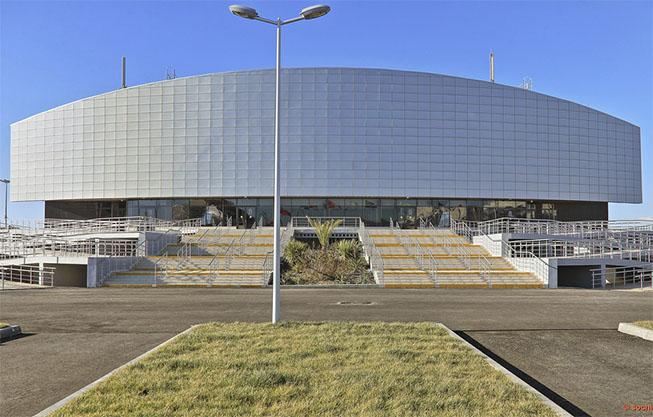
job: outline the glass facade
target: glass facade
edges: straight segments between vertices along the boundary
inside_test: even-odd
[[[283,225],[292,217],[317,216],[342,217],[361,217],[367,226],[388,226],[391,219],[404,227],[416,227],[421,218],[437,226],[448,227],[450,219],[481,221],[504,217],[553,219],[566,221],[581,220],[608,220],[608,203],[598,202],[580,202],[558,201],[470,199],[454,199],[438,198],[434,199],[390,198],[325,198],[283,198],[281,210]],[[155,217],[167,220],[177,220],[202,217],[207,225],[226,225],[230,217],[232,225],[250,226],[261,221],[266,226],[273,225],[273,198],[248,198],[149,199],[114,201],[46,201],[46,218],[86,218],[126,216],[142,216]]]

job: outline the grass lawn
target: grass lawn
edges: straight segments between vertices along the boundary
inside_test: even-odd
[[[647,320],[645,321],[637,321],[632,324],[651,330],[653,330],[653,320]]]
[[[555,416],[554,412],[534,395],[508,379],[471,350],[434,323],[301,323],[291,322],[274,326],[270,324],[207,324],[199,326],[136,364],[122,370],[56,412],[52,416],[221,416],[273,416],[277,417],[346,416],[466,416],[493,417]]]

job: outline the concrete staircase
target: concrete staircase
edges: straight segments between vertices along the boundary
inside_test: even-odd
[[[246,229],[222,228],[200,228],[196,233],[182,237],[181,242],[167,245],[160,255],[141,258],[130,271],[114,273],[103,285],[108,286],[193,286],[220,287],[261,287],[267,285],[269,277],[266,273],[265,262],[267,254],[272,251],[273,235],[271,228]]]
[[[383,258],[383,268],[384,286],[391,288],[421,288],[425,287],[458,288],[544,288],[543,283],[530,273],[517,271],[510,262],[501,257],[493,257],[482,246],[469,243],[465,238],[454,233],[448,229],[428,229],[402,230],[390,228],[369,229],[369,235]]]

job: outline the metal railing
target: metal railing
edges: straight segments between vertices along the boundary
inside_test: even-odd
[[[263,286],[268,286],[270,278],[273,272],[273,266],[274,268],[273,261],[274,263],[273,256],[273,252],[267,252],[265,256],[264,261],[262,267],[262,280]]]
[[[362,222],[360,217],[292,217],[289,223],[292,227],[311,227],[309,219],[318,221],[321,223],[331,220],[341,220],[341,223],[339,227],[346,228],[359,228]]]
[[[629,267],[619,267],[613,268],[607,267],[603,268],[591,269],[592,277],[592,288],[606,288],[610,287],[614,288],[621,287],[625,288],[630,287],[635,287],[639,284],[640,288],[649,287],[653,288],[653,268]]]
[[[481,278],[482,279],[487,282],[489,287],[492,287],[492,280],[490,272],[492,269],[492,263],[482,252],[478,253],[473,253],[465,243],[461,244],[457,242],[449,236],[443,235],[445,242],[445,247],[456,248],[459,250],[454,255],[451,250],[444,249],[450,254],[457,257],[468,271],[477,270]],[[473,243],[469,237],[467,237],[470,231],[463,231],[465,232],[464,236]],[[429,223],[429,227],[434,231],[436,230],[432,223]],[[471,262],[473,258],[477,261],[475,263]]]
[[[242,249],[238,249],[238,246],[241,245],[243,239],[249,229],[245,229],[239,238],[233,238],[223,255],[218,248],[216,252],[211,260],[208,265],[208,269],[211,271],[210,276],[216,280],[218,279],[219,270],[225,272],[230,269],[233,258],[239,254]],[[223,258],[222,269],[220,269],[219,257],[222,256]]]
[[[181,228],[177,229],[169,228],[166,232],[161,234],[154,239],[149,240],[145,239],[139,244],[134,249],[133,255],[129,257],[114,256],[106,257],[99,259],[96,265],[97,270],[96,275],[96,285],[100,286],[115,272],[124,272],[132,270],[144,257],[151,256],[161,255],[163,251],[168,249],[172,235],[178,241],[181,235]]]
[[[182,239],[182,243],[176,253],[177,264],[186,266],[191,265],[196,268],[196,266],[192,261],[193,254],[199,254],[200,250],[206,248],[204,241],[208,235],[213,235],[209,233],[212,229],[218,232],[218,227],[213,228],[207,228],[196,240],[192,240],[188,239],[184,241]],[[219,240],[219,233],[218,238]]]
[[[515,240],[510,242],[510,246],[515,249],[518,253],[533,253],[540,257],[549,258],[605,258],[629,260],[643,262],[651,262],[653,259],[653,246],[639,243],[625,242],[612,239],[574,239],[570,240],[550,239],[538,239],[536,240]]]
[[[511,243],[502,238],[497,239],[484,232],[476,233],[479,231],[473,229],[464,221],[451,220],[451,230],[455,233],[465,237],[471,242],[473,242],[473,237],[478,236],[482,238],[481,245],[485,247],[484,242],[489,246],[498,247],[498,251],[493,252],[491,249],[490,253],[496,256],[501,256],[513,265],[517,270],[532,272],[541,282],[548,282],[549,274],[551,269],[557,269],[531,251],[524,247],[520,248],[512,248]]]
[[[38,265],[8,265],[6,266],[0,266],[0,277],[1,285],[0,289],[5,290],[5,282],[17,283],[22,284],[37,285],[47,287],[52,287],[54,284],[54,277],[55,267],[42,267]]]
[[[391,228],[396,238],[404,248],[406,248],[408,254],[414,257],[420,269],[428,274],[429,278],[437,285],[437,263],[430,250],[426,251],[415,238],[409,235],[409,231],[404,232],[397,226]]]
[[[82,220],[60,219],[49,218],[36,220],[12,220],[10,228],[3,230],[6,232],[20,234],[41,234],[63,236],[92,233],[135,232],[154,231],[169,228],[195,229],[201,226],[202,222],[202,218],[187,219],[183,220],[169,221],[148,217],[138,216],[128,217],[101,218]]]
[[[163,278],[167,280],[168,272],[168,252],[164,252],[156,261],[154,265],[154,281],[153,285],[156,286],[159,281],[159,274],[163,273]]]
[[[466,224],[477,234],[518,233],[527,234],[566,235],[578,237],[594,237],[602,234],[627,231],[634,232],[653,232],[653,220],[627,220],[605,221],[573,221],[567,222],[554,220],[513,218],[500,218],[492,220],[478,222],[470,221],[451,220],[451,226],[455,231],[458,224]]]
[[[378,248],[374,243],[373,238],[372,240],[363,222],[360,223],[359,235],[364,251],[370,265],[370,268],[374,274],[378,285],[384,285],[384,265],[382,256]]]
[[[134,256],[137,244],[137,241],[133,239],[120,239],[102,240],[98,239],[76,240],[70,240],[40,235],[42,236],[25,236],[20,238],[3,240],[0,236],[0,259],[13,258],[20,258],[39,255],[44,256]]]

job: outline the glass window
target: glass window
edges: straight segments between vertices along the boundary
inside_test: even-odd
[[[181,220],[189,218],[189,201],[185,199],[177,199],[179,200],[174,200],[172,208],[172,220]]]

